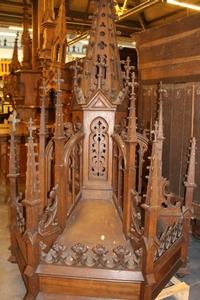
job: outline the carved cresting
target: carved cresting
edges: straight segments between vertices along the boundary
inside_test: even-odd
[[[107,172],[108,172],[107,168],[108,158],[107,160],[108,152],[108,133],[107,135],[108,128],[108,124],[103,118],[99,117],[93,121],[91,125],[90,144],[91,149],[90,150],[90,167],[89,165],[90,178],[107,179]]]

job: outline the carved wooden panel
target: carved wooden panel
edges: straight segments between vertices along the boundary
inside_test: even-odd
[[[108,170],[107,166],[108,162],[108,130],[108,124],[103,118],[99,117],[92,122],[90,127],[91,131],[89,139],[90,149],[89,156],[90,154],[89,163],[89,175],[90,179],[95,179],[106,180],[108,176]]]
[[[164,88],[166,91],[163,101],[164,123],[164,135],[165,137],[163,151],[163,173],[164,177],[169,178],[171,190],[176,194],[182,196],[184,195],[184,184],[187,165],[187,159],[190,136],[191,136],[192,132],[197,139],[197,149],[200,144],[199,140],[200,134],[199,126],[200,110],[200,88],[199,83],[189,83],[172,83],[164,84]],[[139,112],[139,122],[142,127],[147,128],[151,131],[157,114],[157,85],[148,85],[144,85],[141,99],[138,110]],[[197,150],[196,181],[197,187],[195,190],[194,200],[200,202],[199,193],[200,167],[199,168],[200,154]]]

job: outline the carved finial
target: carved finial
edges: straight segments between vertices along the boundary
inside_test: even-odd
[[[196,186],[195,181],[195,167],[196,161],[195,163],[196,149],[196,139],[194,136],[191,140],[191,148],[189,162],[188,168],[187,179],[185,183],[184,183],[186,187],[192,187],[194,188]]]
[[[53,21],[55,17],[54,15],[54,11],[52,3],[52,0],[46,0],[45,3],[45,12],[43,20],[44,18],[44,22],[51,22]]]
[[[194,136],[191,140],[191,148],[189,162],[187,176],[187,178],[184,184],[186,188],[185,197],[185,207],[190,209],[191,212],[193,209],[192,203],[193,199],[194,188],[196,187],[195,180],[195,168],[196,160],[195,162],[196,152],[196,139]]]
[[[56,20],[56,26],[54,35],[53,48],[53,58],[54,62],[60,65],[64,64],[65,63],[66,55],[67,40],[66,39],[67,34],[66,21],[65,1],[63,0],[61,0],[61,3],[59,9],[58,16]]]
[[[26,179],[26,183],[25,200],[25,204],[37,201],[39,201],[39,192],[40,194],[39,185],[39,181],[38,164],[36,160],[36,158],[38,155],[38,153],[36,153],[35,148],[36,144],[34,142],[32,133],[35,128],[33,126],[32,118],[30,118],[29,123],[29,134],[30,136],[28,140],[27,147],[27,162]]]
[[[24,6],[23,8],[24,12],[23,29],[21,42],[23,47],[23,54],[22,65],[22,69],[31,69],[32,50],[32,44],[29,32],[29,17],[28,8],[28,4],[27,0],[24,0],[23,2]]]
[[[161,81],[159,84],[158,94],[159,92],[159,106],[158,123],[158,132],[157,139],[161,141],[165,140],[164,139],[163,126],[163,96],[166,92],[166,91],[163,87],[163,85]]]
[[[57,24],[56,31],[58,35],[59,33],[59,38],[62,39],[66,39],[67,32],[66,25],[66,17],[65,4],[65,0],[61,0],[61,1],[58,14],[57,20]]]
[[[131,90],[130,99],[129,115],[128,120],[128,125],[127,140],[130,142],[137,142],[136,125],[136,105],[135,103],[136,99],[135,88],[137,85],[135,74],[135,72],[132,72],[131,79],[132,79],[130,85]]]
[[[74,88],[78,87],[78,84],[80,76],[80,71],[82,71],[82,68],[79,64],[79,60],[77,59],[75,59],[74,64],[69,68],[72,69],[74,72],[74,77],[73,75],[74,83]]]
[[[155,130],[153,131],[154,135],[154,138],[157,142],[158,140],[158,153],[161,166],[161,170],[162,168],[162,162],[163,146],[163,142],[165,138],[164,139],[163,126],[163,96],[166,92],[166,91],[163,87],[163,85],[161,81],[159,84],[158,95],[159,93],[159,108],[158,117],[158,121],[155,122]]]
[[[16,70],[20,69],[20,63],[18,57],[18,44],[19,32],[17,32],[15,40],[13,52],[12,59],[10,66],[10,71],[13,72],[18,71]]]
[[[18,119],[17,118],[17,112],[14,110],[12,114],[9,118],[9,122],[11,123],[11,134],[10,147],[9,164],[9,172],[8,176],[11,177],[13,176],[15,179],[18,174],[19,176],[18,172],[19,168],[18,167],[17,153],[16,148],[15,137],[14,133],[16,132],[16,124],[21,121]]]
[[[14,133],[16,132],[16,127],[17,123],[21,122],[19,121],[21,120],[17,118],[17,113],[15,109],[12,114],[11,114],[9,118],[9,122],[11,123],[11,132]]]
[[[131,65],[131,60],[129,56],[128,56],[126,60],[125,61],[121,61],[121,63],[124,67],[124,76],[123,76],[125,81],[125,85],[128,86],[130,82],[130,79],[132,74],[135,69],[135,67]]]
[[[47,88],[45,84],[45,78],[43,77],[41,85],[39,88],[40,92],[41,92],[40,94],[41,104],[40,121],[40,143],[41,141],[41,136],[44,135],[45,135],[45,101],[48,89]]]
[[[61,79],[61,74],[60,69],[58,69],[57,76],[57,81],[56,79],[57,87],[57,94],[56,109],[56,113],[55,130],[55,137],[60,138],[60,137],[64,137],[64,131],[63,114],[63,106],[61,98],[62,91],[61,88],[61,84],[63,81],[63,79]]]
[[[151,158],[150,166],[150,170],[148,180],[147,191],[146,200],[146,204],[150,206],[159,206],[162,198],[162,182],[163,180],[161,172],[161,165],[159,157],[158,145],[158,141],[155,139],[153,142]]]
[[[108,97],[112,103],[121,103],[124,98],[123,81],[120,62],[115,23],[114,6],[113,1],[101,0],[97,2],[97,11],[94,15],[91,30],[89,43],[87,49],[86,57],[84,61],[83,75],[81,79],[80,88],[82,91],[84,97],[80,97],[80,90],[77,90],[77,101],[80,102],[84,98],[88,102],[97,89],[101,89]]]
[[[28,125],[29,135],[29,139],[31,139],[32,141],[33,137],[33,131],[36,130],[36,127],[33,126],[33,123],[32,118],[30,118],[28,123],[29,127]]]
[[[61,91],[61,85],[64,80],[61,78],[61,72],[59,68],[57,72],[57,77],[56,81],[57,85],[57,92],[60,93]]]

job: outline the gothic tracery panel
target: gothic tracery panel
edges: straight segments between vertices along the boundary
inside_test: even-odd
[[[108,167],[107,168],[108,160],[108,124],[103,118],[99,117],[92,121],[90,128],[91,128],[91,133],[89,139],[90,149],[89,154],[90,152],[89,163],[89,177],[92,179],[101,179],[105,180],[107,179]]]

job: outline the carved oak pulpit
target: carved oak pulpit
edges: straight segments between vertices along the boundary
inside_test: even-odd
[[[10,164],[10,175],[11,199],[10,203],[11,229],[11,245],[12,261],[16,260],[18,264],[27,289],[24,299],[124,299],[151,300],[155,298],[179,268],[186,265],[190,226],[191,209],[194,186],[195,160],[195,138],[192,138],[185,198],[181,200],[167,190],[168,182],[162,176],[163,120],[162,107],[162,84],[159,88],[159,111],[153,135],[148,138],[145,133],[136,132],[136,76],[128,58],[124,64],[125,73],[121,71],[115,26],[114,1],[100,0],[97,5],[97,10],[94,15],[88,48],[82,69],[76,61],[74,71],[74,98],[82,109],[83,124],[77,123],[63,122],[62,76],[58,69],[55,125],[53,135],[47,138],[45,120],[46,87],[44,80],[41,90],[41,112],[39,138],[39,147],[34,141],[32,120],[29,124],[29,138],[27,144],[27,167],[25,196],[19,194],[17,187],[18,174],[16,157],[15,132],[11,131]],[[116,123],[116,115],[118,107],[125,100],[129,101],[128,116],[123,127]],[[145,158],[151,152],[150,163]],[[147,176],[146,165],[149,169]]]

